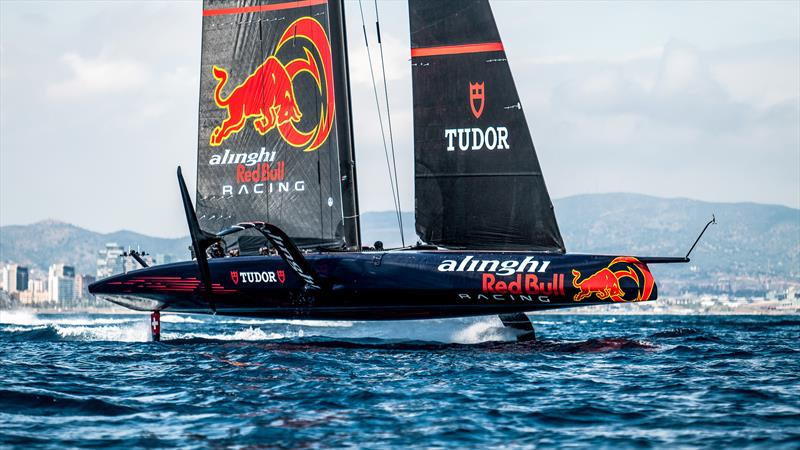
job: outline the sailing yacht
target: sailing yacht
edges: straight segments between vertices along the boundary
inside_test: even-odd
[[[192,241],[193,260],[150,267],[103,279],[89,286],[92,294],[132,309],[152,312],[153,336],[158,339],[160,311],[272,318],[366,320],[426,319],[498,314],[505,325],[517,330],[521,341],[536,336],[525,312],[622,302],[656,300],[658,288],[647,264],[689,262],[689,254],[683,257],[638,257],[627,255],[584,255],[567,253],[489,1],[410,0],[410,58],[413,92],[416,245],[387,250],[364,248],[361,242],[344,10],[342,0],[258,1],[240,0],[204,1],[198,137],[196,211],[179,167],[178,178]]]

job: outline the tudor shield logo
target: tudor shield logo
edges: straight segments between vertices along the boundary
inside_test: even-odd
[[[469,127],[444,129],[444,137],[447,151],[452,152],[457,148],[462,151],[475,150],[507,150],[511,148],[509,141],[509,129],[505,126],[493,126],[483,128]],[[475,119],[479,119],[484,111],[485,101],[485,82],[469,82],[469,106]]]
[[[484,107],[484,101],[485,97],[484,88],[485,82],[479,83],[469,83],[469,89],[470,93],[469,98],[470,102],[470,106],[472,113],[476,119],[479,119],[482,114]]]
[[[232,280],[234,284],[238,285],[239,279],[239,275],[238,271],[231,271],[230,274]]]
[[[285,281],[285,271],[283,270],[278,270],[276,271],[277,277],[280,283],[284,283]]]

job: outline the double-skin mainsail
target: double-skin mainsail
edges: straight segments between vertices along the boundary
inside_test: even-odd
[[[281,227],[298,245],[357,249],[360,245],[345,38],[342,3],[319,0],[283,2],[204,0],[203,19],[196,205],[202,229],[219,230],[240,222],[254,220],[265,221]],[[256,251],[264,238],[253,234],[238,237],[242,253]]]

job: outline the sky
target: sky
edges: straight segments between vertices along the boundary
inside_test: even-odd
[[[627,192],[725,202],[759,202],[800,208],[800,1],[754,2],[602,2],[494,1],[492,6],[551,196],[557,198],[586,193]],[[192,190],[196,165],[201,19],[200,2],[50,1],[0,1],[0,225],[25,224],[52,218],[101,232],[127,229],[163,237],[184,236],[186,229],[175,179],[175,166],[182,165]],[[357,160],[361,211],[393,209],[357,2],[346,1]],[[410,70],[407,5],[400,1],[378,1],[403,210],[413,211],[413,156]],[[373,2],[363,3],[371,51],[376,51]]]

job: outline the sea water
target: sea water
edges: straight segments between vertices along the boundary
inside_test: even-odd
[[[636,316],[531,315],[540,341],[519,344],[495,317],[404,322],[345,322],[273,320],[202,316],[162,315],[162,342],[149,342],[148,315],[49,315],[0,311],[0,447],[37,448],[90,447],[272,448],[319,447],[393,448],[420,447],[743,448],[800,448],[800,318],[793,316]]]

